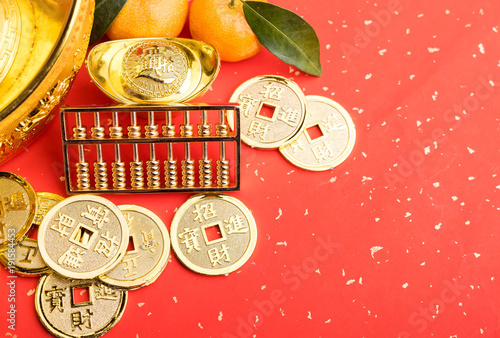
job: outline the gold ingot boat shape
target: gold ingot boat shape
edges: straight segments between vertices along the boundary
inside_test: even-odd
[[[220,69],[220,61],[218,53],[214,47],[204,42],[180,38],[149,38],[147,39],[134,39],[110,41],[97,45],[90,51],[87,61],[87,67],[91,78],[102,91],[115,100],[125,104],[160,104],[188,102],[204,94],[215,79]]]
[[[53,108],[59,104],[67,93],[85,58],[93,20],[94,0],[0,0],[0,164],[5,162],[27,147],[44,129],[54,116]]]

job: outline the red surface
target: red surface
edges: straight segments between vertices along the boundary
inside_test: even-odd
[[[220,74],[203,100],[210,102],[226,102],[237,85],[256,75],[276,74],[292,78],[307,94],[323,95],[341,103],[351,114],[357,129],[357,142],[350,157],[335,169],[323,172],[308,172],[292,166],[276,151],[256,150],[242,144],[241,191],[230,194],[245,203],[252,211],[260,231],[256,249],[248,264],[228,276],[206,277],[185,269],[174,255],[159,279],[152,285],[129,293],[129,301],[123,319],[108,333],[108,337],[230,337],[234,336],[281,337],[496,337],[500,335],[499,249],[500,184],[499,165],[500,53],[499,3],[487,0],[470,2],[389,0],[373,1],[329,1],[276,0],[272,1],[297,13],[311,23],[319,35],[324,73],[321,77],[308,76],[274,58],[266,49],[252,59],[238,63],[222,63]],[[59,123],[56,119],[39,139],[23,153],[0,168],[26,177],[36,190],[64,194]],[[0,298],[1,336],[38,337],[49,336],[37,319],[33,303],[37,278],[18,278],[16,291],[18,311],[15,331],[9,331],[6,324],[7,288],[3,284]],[[176,209],[188,198],[188,194],[107,196],[116,204],[131,203],[151,208],[169,225]],[[81,70],[66,102],[70,105],[106,104],[110,100],[91,83],[85,70]],[[7,271],[0,270],[0,281],[6,282]]]

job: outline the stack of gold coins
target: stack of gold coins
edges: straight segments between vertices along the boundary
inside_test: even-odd
[[[239,269],[251,256],[256,245],[257,235],[256,223],[249,209],[240,200],[225,194],[196,195],[188,199],[177,211],[171,224],[171,237],[161,219],[148,209],[134,205],[116,205],[103,197],[87,194],[66,198],[47,192],[36,193],[25,179],[12,173],[0,172],[0,260],[12,273],[40,277],[35,296],[35,307],[41,322],[48,331],[58,337],[97,337],[107,332],[119,321],[125,310],[129,291],[151,284],[160,276],[168,262],[171,242],[177,257],[188,268],[195,272],[207,275],[224,275]]]
[[[27,276],[41,276],[36,290],[35,307],[40,320],[47,330],[57,337],[100,336],[108,331],[118,322],[125,310],[128,290],[136,289],[150,284],[157,279],[167,264],[170,252],[170,240],[168,232],[160,218],[147,209],[132,205],[117,206],[105,198],[93,195],[75,196],[66,198],[50,193],[36,193],[26,180],[12,173],[0,172],[0,260],[8,268],[10,273],[18,273]]]
[[[298,85],[289,79],[279,76],[266,75],[253,78],[240,85],[231,96],[230,101],[240,103],[241,140],[252,147],[263,149],[279,149],[280,153],[292,164],[306,170],[319,171],[332,169],[344,161],[350,154],[354,146],[356,136],[354,123],[346,110],[338,103],[328,98],[314,95],[305,96]]]

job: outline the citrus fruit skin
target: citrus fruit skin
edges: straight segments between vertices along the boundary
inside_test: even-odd
[[[192,38],[198,40],[210,43],[218,50],[221,60],[232,62],[237,62],[252,57],[261,50],[262,46],[248,24],[244,16],[242,3],[238,0],[234,0],[234,6],[230,7],[231,0],[194,0],[191,4],[189,19],[189,25]],[[267,2],[266,0],[258,0],[260,1]]]
[[[182,30],[186,21],[189,7],[188,0],[128,0],[105,34],[112,40],[135,38],[166,37],[177,37]]]

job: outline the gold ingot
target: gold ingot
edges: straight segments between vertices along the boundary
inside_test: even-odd
[[[133,39],[112,41],[99,44],[90,51],[87,61],[87,68],[91,78],[100,89],[113,99],[126,104],[159,104],[188,102],[204,94],[215,79],[220,69],[220,60],[217,50],[208,43],[188,39],[176,38],[150,38],[148,39]]]
[[[53,108],[59,104],[67,93],[85,58],[93,20],[94,0],[1,0],[0,6],[0,164],[13,157],[31,143],[45,128],[54,116]]]

